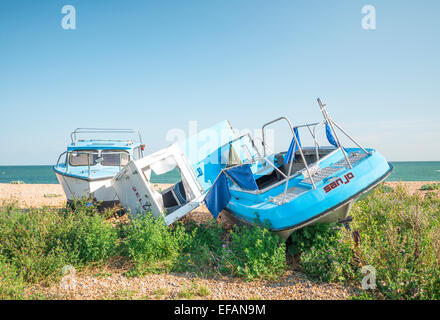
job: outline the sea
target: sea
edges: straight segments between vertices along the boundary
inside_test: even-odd
[[[43,165],[37,166],[0,166],[0,183],[10,183],[16,181],[21,181],[28,184],[57,184],[58,182],[51,166]],[[391,162],[394,167],[393,171],[386,181],[440,181],[440,161],[436,161],[434,162]],[[180,180],[179,170],[174,170],[164,175],[156,176],[152,175],[151,180],[154,183],[175,183]]]

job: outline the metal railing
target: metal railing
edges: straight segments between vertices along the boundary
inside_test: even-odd
[[[76,128],[71,134],[71,140],[74,145],[76,145],[77,141],[80,141],[77,139],[77,135],[82,134],[101,134],[106,133],[106,134],[110,133],[117,134],[132,134],[136,135],[138,140],[141,145],[142,143],[142,138],[139,130],[129,129],[124,129],[104,128]],[[129,142],[133,142],[133,140],[125,139],[96,139],[95,141],[108,141]],[[88,140],[90,141],[94,141],[95,140]]]
[[[297,146],[309,177],[310,177],[312,184],[314,189],[316,189],[316,186],[313,180],[312,175],[309,168],[307,163],[301,146],[295,133],[294,128],[305,127],[303,126],[308,126],[310,125],[305,125],[294,127],[292,125],[289,119],[285,117],[280,117],[278,118],[273,120],[269,122],[264,124],[262,127],[262,133],[263,143],[264,153],[264,157],[266,157],[266,148],[264,130],[267,126],[276,122],[283,120],[285,120],[288,124],[292,133],[296,146]],[[287,192],[288,184],[291,178],[291,172],[293,161],[290,161],[290,163],[288,173],[286,180],[285,193]],[[310,124],[311,127],[314,124]]]
[[[316,185],[313,176],[318,173],[314,172],[312,173],[305,158],[303,149],[299,142],[299,140],[295,133],[295,129],[306,127],[311,135],[315,144],[316,162],[318,164],[320,160],[319,151],[319,144],[316,135],[316,130],[320,125],[328,124],[336,140],[337,148],[336,150],[340,149],[344,156],[346,162],[349,168],[352,168],[352,164],[349,159],[347,153],[341,144],[338,133],[336,132],[335,127],[339,130],[365,153],[370,154],[366,149],[362,147],[359,143],[344,130],[331,119],[326,109],[326,105],[322,103],[321,99],[319,97],[317,100],[324,118],[324,120],[320,122],[306,124],[297,126],[293,126],[288,118],[284,117],[280,117],[264,124],[262,127],[262,139],[264,159],[273,167],[282,173],[279,169],[266,158],[265,128],[270,125],[281,120],[285,120],[288,124],[292,134],[294,142],[297,147],[303,162],[309,179],[314,189],[316,189]],[[287,176],[282,174],[285,179],[285,184],[284,195],[287,195],[288,185],[291,178],[293,161],[290,162]]]

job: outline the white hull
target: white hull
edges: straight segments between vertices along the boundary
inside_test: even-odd
[[[112,178],[103,179],[97,180],[93,180],[89,181],[77,178],[56,173],[57,178],[59,182],[62,186],[68,200],[68,201],[72,201],[76,199],[79,199],[84,196],[90,196],[94,197],[97,201],[110,202],[114,202],[119,200],[116,193],[111,184]]]

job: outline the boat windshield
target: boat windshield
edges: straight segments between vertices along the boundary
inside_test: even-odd
[[[118,150],[119,151],[113,150],[103,150],[101,154],[102,158],[102,160],[101,164],[104,166],[125,166],[129,161],[129,155],[127,152]]]
[[[121,150],[104,150],[100,151],[96,150],[75,150],[70,153],[69,158],[69,164],[72,166],[94,166],[99,163],[103,166],[124,166],[130,161],[130,156],[128,152]]]
[[[72,151],[69,155],[69,164],[72,166],[86,166],[90,165],[91,166],[96,165],[98,157],[98,151],[96,150],[75,150],[77,151]]]

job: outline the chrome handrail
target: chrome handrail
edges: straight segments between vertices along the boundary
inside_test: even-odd
[[[302,159],[306,168],[306,170],[311,181],[314,189],[316,189],[316,186],[305,158],[304,155],[301,145],[300,145],[298,140],[294,131],[294,127],[292,125],[290,121],[287,117],[280,117],[278,118],[273,120],[269,122],[264,124],[262,127],[262,132],[263,142],[265,141],[264,134],[264,129],[269,125],[282,120],[285,120],[288,124],[291,130],[295,143],[298,147]],[[285,193],[287,192],[287,189],[290,178],[293,161],[291,161],[289,167],[288,176],[286,180]],[[266,156],[265,143],[263,144],[264,150],[264,157]],[[308,125],[304,125],[302,126],[307,126]]]
[[[66,151],[65,151],[59,155],[56,166],[58,169],[59,165],[59,162],[62,156],[66,154],[68,152]]]
[[[107,133],[128,134],[134,134],[138,135],[139,143],[142,144],[142,138],[139,130],[129,129],[125,129],[103,128],[76,128],[71,134],[71,140],[74,145],[76,145],[77,139],[77,134],[92,133],[90,134],[97,133]],[[119,139],[99,139],[99,141],[112,141],[129,142],[133,140]]]
[[[339,138],[334,128],[333,123],[331,119],[326,110],[326,105],[322,103],[321,99],[319,98],[317,98],[318,103],[320,107],[322,113],[327,122],[330,126],[332,132],[336,140],[337,146],[338,144],[338,148],[340,148],[350,169],[352,168],[352,166],[348,158],[347,154],[344,149],[341,145],[339,139]]]

